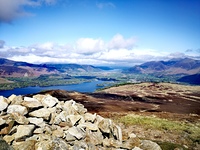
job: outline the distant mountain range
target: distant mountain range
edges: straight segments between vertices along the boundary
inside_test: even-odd
[[[129,69],[122,71],[125,73],[149,74],[160,75],[191,75],[200,73],[200,60],[196,60],[188,58],[183,58],[185,59],[172,59],[168,61],[152,61],[148,62],[128,68]]]
[[[2,58],[0,58],[0,77],[14,77],[33,76],[39,76],[43,74],[49,74],[62,73],[66,72],[67,73],[74,71],[79,72],[85,72],[96,71],[100,71],[103,69],[101,68],[95,67],[91,65],[87,65],[69,64],[33,64],[25,62],[19,62],[6,59]]]
[[[131,74],[148,74],[153,75],[158,77],[175,75],[179,77],[178,82],[184,82],[192,84],[200,84],[200,60],[196,60],[188,58],[183,58],[185,59],[172,59],[168,61],[152,61],[144,63],[140,65],[136,65],[127,69],[123,69],[122,73]],[[107,70],[112,70],[112,67],[103,67],[101,66],[97,67],[90,65],[68,64],[33,64],[25,62],[19,62],[6,59],[2,58],[0,58],[0,77],[22,77],[24,76],[35,77],[46,74],[50,74],[69,73],[67,74],[74,72],[80,73],[81,72],[98,72]]]

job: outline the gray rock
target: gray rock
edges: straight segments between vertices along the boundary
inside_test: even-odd
[[[54,122],[52,123],[57,124],[61,123],[59,122],[63,122],[67,121],[67,117],[68,115],[66,111],[62,111],[61,113],[56,116]]]
[[[80,123],[84,123],[84,119],[83,116],[79,115],[68,115],[67,118],[68,119],[71,121],[72,126],[75,126],[76,124],[76,126]]]
[[[22,115],[24,115],[28,113],[28,111],[26,107],[19,105],[9,105],[7,109],[7,113],[15,113],[13,112],[20,113]]]
[[[0,136],[0,149],[3,150],[14,150],[11,146],[7,144],[5,140],[3,140]]]
[[[42,140],[38,141],[35,145],[35,149],[38,150],[54,150],[55,148],[54,144],[51,139],[51,138],[47,140]]]
[[[103,137],[102,133],[98,130],[99,131],[95,131],[87,130],[86,128],[86,134],[85,141],[88,141],[86,142],[91,143],[95,145],[101,145],[103,142]]]
[[[133,137],[131,138],[130,138],[124,141],[121,147],[127,149],[133,149],[135,147],[140,147],[140,142],[139,138],[135,137],[136,138]]]
[[[68,133],[74,137],[79,140],[83,139],[85,136],[85,131],[82,129],[74,126],[70,128],[66,131],[64,132],[68,134]]]
[[[103,141],[103,146],[106,147],[111,147],[120,148],[122,143],[118,141],[113,139],[114,138],[105,138]]]
[[[114,137],[115,138],[121,142],[122,142],[122,131],[120,127],[114,124],[112,124],[111,131],[112,129],[112,134]]]
[[[62,139],[60,138],[55,138],[54,140],[53,138],[54,148],[56,150],[67,150],[71,147]]]
[[[35,127],[35,125],[20,125],[17,127],[17,131],[15,135],[15,140],[17,141],[23,138],[25,138],[31,136]]]
[[[43,108],[39,109],[29,113],[30,116],[44,118],[44,119],[49,120],[50,115],[50,111],[46,108]]]
[[[8,103],[6,99],[7,98],[5,98],[2,96],[0,96],[0,111],[2,111],[6,109],[8,105]]]
[[[92,131],[97,131],[98,129],[98,125],[96,124],[94,124],[90,122],[84,122],[86,123],[82,123],[77,126],[77,127],[86,128]]]
[[[140,148],[144,150],[162,150],[160,146],[156,143],[149,140],[142,140]]]
[[[98,126],[100,130],[104,133],[110,133],[111,131],[111,127],[110,129],[112,122],[110,119],[103,119],[103,120],[99,122]]]

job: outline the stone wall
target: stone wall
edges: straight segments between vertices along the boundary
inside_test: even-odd
[[[95,114],[88,113],[86,108],[83,105],[71,100],[60,101],[56,98],[49,95],[41,95],[39,94],[32,97],[25,97],[13,95],[7,98],[0,96],[0,144],[0,150],[10,150],[14,149],[19,150],[85,150],[128,150],[161,150],[160,146],[154,142],[147,140],[140,140],[135,134],[131,133],[124,139],[121,128],[111,120]]]

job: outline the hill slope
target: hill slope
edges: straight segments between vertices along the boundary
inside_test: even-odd
[[[194,60],[189,58],[185,58],[183,59],[172,59],[168,61],[154,61],[143,63],[144,64],[134,66],[124,71],[124,73],[138,73],[153,74],[157,74],[172,75],[176,75],[180,74],[185,75],[190,75],[200,73],[200,60]]]
[[[25,62],[19,62],[6,59],[2,58],[0,58],[0,77],[14,77],[33,76],[39,76],[43,74],[52,74],[59,73],[76,72],[85,72],[98,71],[102,71],[102,69],[95,67],[91,65],[87,65],[69,64],[33,64]]]

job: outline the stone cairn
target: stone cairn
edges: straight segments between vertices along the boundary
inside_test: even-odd
[[[70,150],[133,150],[161,150],[160,146],[154,142],[147,140],[141,140],[133,133],[128,135],[128,138],[124,139],[121,128],[111,120],[95,114],[88,113],[86,108],[82,105],[72,100],[60,101],[56,98],[49,95],[44,95],[38,94],[31,97],[25,97],[13,95],[7,98],[0,96],[0,150]]]

